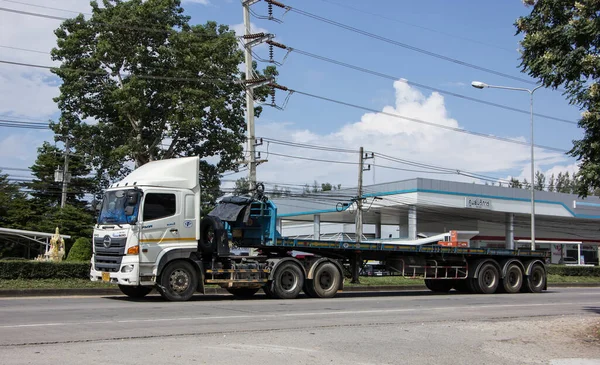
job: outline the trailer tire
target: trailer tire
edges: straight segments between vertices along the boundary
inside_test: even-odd
[[[237,298],[244,299],[251,298],[255,294],[258,292],[259,288],[227,288],[227,291],[231,294]]]
[[[443,293],[447,293],[452,289],[454,282],[453,284],[452,280],[447,280],[425,279],[425,284],[427,288],[433,292]]]
[[[134,298],[139,299],[144,297],[149,294],[152,290],[153,288],[151,287],[137,286],[121,285],[117,285],[122,293],[131,298]]]
[[[498,291],[509,293],[517,293],[520,291],[523,284],[523,280],[524,278],[522,269],[518,265],[514,264],[511,264],[507,267],[504,279],[502,281],[502,285],[499,284]]]
[[[178,260],[170,263],[164,268],[161,274],[159,287],[161,296],[167,300],[172,301],[186,301],[190,299],[196,290],[198,283],[198,275],[191,263],[182,260]]]
[[[304,276],[303,272],[299,266],[293,262],[289,261],[290,262],[284,262],[277,266],[275,273],[273,275],[273,279],[270,290],[275,298],[282,299],[293,299],[297,297],[302,289],[304,284]]]
[[[545,270],[542,265],[538,264],[534,264],[531,269],[530,274],[526,276],[522,286],[521,291],[532,293],[541,293],[546,285],[546,274]]]
[[[271,288],[272,286],[272,281],[270,281],[262,287],[263,291],[269,300],[270,299],[276,299],[275,295],[273,293]]]
[[[476,281],[478,292],[482,294],[491,294],[495,293],[500,281],[500,277],[498,268],[493,264],[488,262],[483,265],[480,269]]]
[[[222,222],[219,218],[211,216],[207,216],[201,220],[200,225],[200,239],[198,243],[199,251],[205,254],[211,254],[217,251],[218,246],[222,241],[225,230]]]
[[[342,280],[340,272],[334,264],[330,262],[324,262],[317,267],[314,273],[314,279],[309,281],[306,286],[309,287],[309,296],[321,298],[329,298],[334,297],[337,292]]]

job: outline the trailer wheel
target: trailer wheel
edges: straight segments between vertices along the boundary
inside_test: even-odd
[[[273,293],[272,288],[271,290],[272,285],[272,281],[270,281],[262,287],[263,291],[269,300],[270,299],[276,299],[275,295]]]
[[[544,268],[539,264],[535,264],[531,269],[530,273],[523,282],[522,291],[532,293],[541,293],[546,285],[546,273]]]
[[[523,284],[523,274],[522,270],[518,265],[514,264],[510,264],[507,269],[504,279],[502,281],[502,285],[498,287],[499,292],[501,288],[503,292],[510,293],[515,293],[519,292]]]
[[[324,262],[317,267],[314,273],[314,279],[309,281],[306,286],[309,287],[309,297],[328,298],[334,297],[338,290],[342,279],[339,271],[335,265],[330,262]]]
[[[304,275],[299,266],[292,262],[284,262],[277,267],[273,277],[271,288],[272,294],[279,299],[293,299],[298,296],[303,287],[304,281]]]
[[[452,289],[453,285],[453,284],[452,280],[447,280],[425,279],[425,284],[427,288],[433,292],[446,293],[447,293]]]
[[[224,229],[222,221],[218,218],[210,216],[207,216],[201,220],[200,225],[200,239],[198,245],[201,252],[205,254],[211,254],[216,251],[218,246],[223,238]]]
[[[251,297],[258,292],[259,288],[227,288],[227,291],[236,297],[242,299],[246,299]]]
[[[485,263],[481,268],[478,274],[477,283],[478,291],[483,294],[491,294],[495,293],[497,288],[499,284],[500,278],[499,272],[495,265],[491,263]]]
[[[170,301],[186,301],[190,299],[195,292],[198,282],[198,276],[196,271],[190,263],[182,260],[178,260],[170,263],[167,265],[161,274],[160,281],[160,292],[162,297]]]
[[[310,279],[306,279],[303,287],[303,291],[308,297],[313,298],[318,298],[317,294],[315,293],[313,288],[314,286],[314,280]]]
[[[121,292],[127,296],[133,298],[142,298],[149,294],[152,290],[154,288],[150,287],[138,286],[118,285]]]

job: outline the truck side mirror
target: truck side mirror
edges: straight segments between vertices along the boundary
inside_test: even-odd
[[[137,223],[137,216],[135,215],[134,214],[135,207],[131,205],[129,205],[125,207],[124,211],[127,221],[129,224],[133,224]]]

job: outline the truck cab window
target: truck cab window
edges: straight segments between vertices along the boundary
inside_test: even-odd
[[[153,193],[148,193],[145,198],[143,214],[143,220],[144,222],[171,216],[176,213],[176,198],[175,194]]]

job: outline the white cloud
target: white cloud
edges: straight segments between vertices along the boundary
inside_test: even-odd
[[[230,25],[230,29],[234,31],[237,36],[241,36],[245,34],[245,28],[244,23],[238,23],[240,24],[236,24]],[[250,28],[252,33],[269,33],[267,29],[258,26],[254,23],[250,22]]]
[[[511,170],[521,171],[529,161],[529,147],[470,135],[421,124],[380,113],[365,113],[358,121],[346,124],[333,133],[321,135],[291,123],[265,123],[258,120],[256,135],[308,144],[358,150],[361,145],[368,151],[373,151],[403,159],[427,164],[496,176]],[[317,159],[355,163],[359,160],[357,154],[352,154],[305,149],[264,143],[260,148],[262,159],[268,156],[269,162],[258,167],[258,180],[282,183],[309,183],[315,180],[322,182],[340,183],[344,186],[356,186],[357,166],[352,164],[327,163],[297,159],[275,155],[275,153]],[[382,111],[456,128],[461,127],[457,120],[450,117],[441,94],[435,93],[425,96],[421,92],[402,81],[395,81],[394,86],[396,93],[394,106],[385,106]],[[367,162],[375,165],[374,171],[365,172],[365,184],[399,180],[416,177],[469,181],[474,180],[453,174],[431,174],[429,168],[421,168],[377,158]],[[565,156],[559,153],[536,149],[536,162],[545,166],[566,161]],[[386,169],[377,165],[412,170],[421,170],[421,172]],[[523,136],[512,136],[516,140],[524,140]]]

